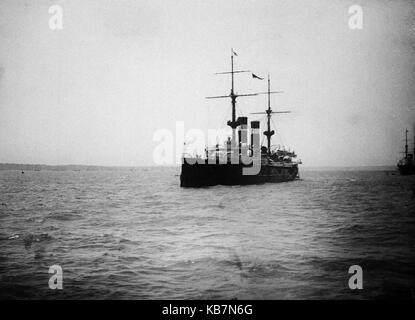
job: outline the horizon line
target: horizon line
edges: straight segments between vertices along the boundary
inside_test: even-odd
[[[176,167],[181,166],[181,164],[163,165],[150,165],[146,164],[140,165],[110,165],[88,164],[51,164],[29,163],[2,162],[0,162],[0,166],[6,166],[4,165],[15,166],[34,166],[57,167],[71,167],[69,166],[78,167],[90,167],[113,168],[129,168],[150,167]],[[379,165],[357,165],[349,166],[341,165],[343,166],[323,165],[303,165],[300,167],[306,169],[331,168],[335,169],[338,168],[370,168],[391,167],[395,167],[395,164],[383,164]]]

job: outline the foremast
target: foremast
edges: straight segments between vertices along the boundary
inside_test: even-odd
[[[240,125],[236,118],[236,100],[238,97],[255,96],[259,93],[239,94],[235,93],[234,75],[238,73],[244,73],[251,72],[248,70],[234,70],[234,56],[238,56],[232,48],[231,50],[231,71],[214,73],[217,75],[224,74],[231,74],[231,90],[229,95],[219,96],[206,97],[206,99],[229,98],[231,99],[232,111],[232,115],[231,119],[226,124],[232,128],[232,140],[234,144],[236,141],[236,128]]]

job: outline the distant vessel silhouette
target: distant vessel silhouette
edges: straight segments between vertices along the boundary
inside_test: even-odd
[[[414,149],[412,154],[408,152],[408,129],[406,129],[405,132],[405,147],[404,158],[400,159],[397,166],[399,171],[401,175],[408,175],[415,174],[415,159],[414,161],[415,153],[415,133],[414,136]]]
[[[230,98],[232,107],[232,119],[226,123],[232,128],[232,138],[229,137],[223,146],[217,145],[213,148],[206,148],[204,159],[199,155],[194,156],[184,155],[181,168],[180,183],[181,187],[200,187],[218,185],[239,185],[256,184],[268,182],[279,182],[290,181],[299,178],[299,171],[298,166],[302,162],[292,160],[297,157],[295,152],[280,147],[276,148],[271,145],[271,138],[275,133],[270,124],[272,114],[288,113],[291,111],[275,111],[271,110],[270,94],[282,92],[270,90],[270,78],[268,74],[268,92],[241,94],[235,93],[234,80],[234,74],[249,72],[249,70],[234,70],[234,59],[235,53],[232,49],[231,60],[231,71],[216,74],[231,74],[231,90],[229,95],[207,97],[207,99]],[[254,134],[259,135],[260,121],[251,121],[251,142],[244,141],[243,136],[247,136],[248,117],[236,117],[236,97],[256,96],[261,94],[268,94],[268,108],[263,112],[257,112],[252,114],[265,114],[267,118],[267,130],[263,132],[267,139],[267,146],[261,146],[259,141],[255,142]],[[244,174],[244,169],[252,168],[255,163],[245,164],[241,161],[241,157],[252,157],[256,150],[260,160],[260,169],[258,174]],[[263,79],[252,73],[252,78]],[[235,156],[239,161],[234,162]]]

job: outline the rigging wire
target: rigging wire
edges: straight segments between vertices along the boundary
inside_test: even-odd
[[[273,119],[271,117],[271,121],[274,128],[275,132],[278,136],[281,142],[281,145],[285,147],[285,144],[283,140],[281,135],[280,134],[278,129],[277,131],[277,128],[275,124]]]
[[[246,114],[243,109],[240,103],[236,109],[237,109],[237,115],[240,116],[244,116],[242,115]]]
[[[207,129],[209,129],[210,125],[210,115],[211,113],[210,106],[211,108],[210,104],[207,104],[207,113],[208,111],[207,118]]]
[[[215,129],[220,129],[215,125],[216,121],[212,120],[210,116],[212,114],[211,111],[211,106],[212,105],[208,104],[208,113],[207,117],[208,119],[208,123],[207,130],[212,129],[217,130]],[[227,107],[223,108],[222,112],[220,115],[221,122],[219,123],[224,123],[224,121],[225,121],[230,108],[229,104]],[[206,147],[209,147],[209,140],[207,137],[206,143]],[[212,124],[212,128],[210,127]]]
[[[220,123],[223,124],[221,123],[226,123],[226,118],[227,120],[228,115],[230,112],[231,106],[229,105],[225,108],[224,108],[220,119],[221,119]],[[214,128],[210,128],[213,129],[218,129],[220,130],[219,126]],[[216,139],[220,138],[217,135]],[[217,143],[219,143],[218,140]]]
[[[221,121],[221,123],[226,123],[227,113],[228,115],[229,109],[232,107],[228,105],[225,109],[224,107],[224,110],[222,114]]]
[[[266,115],[262,115],[264,116],[260,117],[258,121],[260,121],[261,125],[264,121],[265,123],[266,117]],[[262,136],[261,145],[262,147],[263,145],[265,140],[265,136],[264,135],[260,135]]]

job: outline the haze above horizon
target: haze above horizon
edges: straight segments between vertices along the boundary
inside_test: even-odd
[[[152,139],[158,129],[175,130],[176,121],[184,121],[185,129],[197,128],[205,130],[225,127],[230,117],[230,101],[206,101],[205,96],[229,94],[230,80],[228,76],[215,76],[214,72],[230,70],[230,48],[239,53],[235,59],[236,69],[247,69],[262,77],[270,73],[273,89],[285,92],[272,98],[272,110],[292,110],[291,114],[278,116],[273,120],[277,124],[275,142],[295,150],[306,167],[351,167],[395,165],[404,149],[404,131],[408,127],[412,141],[415,117],[415,4],[410,1],[356,1],[324,0],[312,1],[198,1],[110,1],[56,1],[63,9],[63,30],[51,30],[48,25],[50,1],[17,1],[7,0],[0,3],[0,149],[0,163],[43,163],[53,165],[70,164],[112,166],[153,166],[153,150],[160,143]],[[248,113],[266,110],[266,96],[238,100],[237,109],[252,120],[261,119]],[[266,81],[251,78],[250,74],[239,74],[235,81],[239,93],[266,91]],[[363,30],[351,30],[348,25],[350,5],[361,4],[363,11]]]

